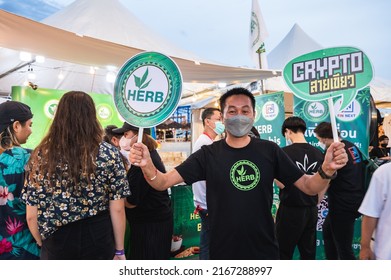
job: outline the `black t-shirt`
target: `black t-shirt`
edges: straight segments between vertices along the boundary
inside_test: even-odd
[[[370,157],[373,158],[381,158],[386,157],[390,155],[390,148],[376,147],[375,147],[371,150],[370,155]]]
[[[188,185],[201,180],[206,180],[207,200],[210,223],[210,259],[279,259],[278,247],[274,230],[274,223],[271,212],[273,197],[273,183],[274,177],[285,184],[291,184],[300,178],[303,174],[275,143],[265,140],[251,138],[251,142],[246,147],[240,148],[233,148],[227,145],[225,140],[217,141],[210,145],[203,145],[201,149],[194,153],[184,162],[175,168]]]
[[[361,153],[355,145],[349,141],[343,140],[348,158],[348,162],[344,167],[337,171],[337,177],[330,182],[330,186],[327,192],[328,198],[329,214],[334,215],[343,212],[359,213],[357,211],[363,199],[364,194],[363,183],[363,161]]]
[[[305,173],[311,175],[316,173],[319,167],[322,163],[324,158],[322,152],[318,149],[307,143],[293,143],[293,144],[283,148],[283,150],[297,166],[300,169]],[[316,206],[318,201],[318,195],[312,196],[306,194],[292,184],[293,185],[285,185],[285,188],[281,189],[279,194],[280,198],[280,204],[287,206],[293,207],[310,206]]]
[[[163,221],[165,220],[172,219],[172,213],[171,202],[167,190],[163,191],[157,191],[148,184],[140,168],[136,166],[132,165],[127,174],[129,185],[132,195],[126,198],[129,203],[138,206],[132,209],[126,208],[126,215],[129,222],[134,223],[143,223]],[[165,168],[157,151],[153,149],[150,153],[152,161],[158,170],[165,173]]]

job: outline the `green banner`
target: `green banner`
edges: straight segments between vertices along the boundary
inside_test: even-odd
[[[269,140],[274,142],[281,147],[283,147],[286,145],[285,140],[281,133],[281,128],[285,118],[284,97],[284,92],[278,92],[276,93],[268,94],[257,96],[255,96],[256,104],[256,114],[254,122],[254,126],[260,134],[262,139]]]
[[[345,109],[341,110],[342,99],[334,100],[334,108],[337,121],[337,126],[342,138],[355,144],[360,150],[364,156],[368,157],[369,134],[370,122],[370,92],[369,87],[359,91],[351,102]],[[315,127],[322,122],[330,122],[330,118],[327,101],[306,101],[294,96],[293,105],[293,115],[303,118],[307,125],[307,129],[305,136],[307,141],[314,146],[319,147],[317,139],[314,132]],[[325,259],[323,235],[322,234],[322,226],[328,212],[327,200],[323,200],[319,207],[318,215],[317,234],[317,259]],[[353,250],[357,258],[360,250],[361,224],[361,218],[356,220],[353,241]],[[294,257],[298,258],[299,255],[297,251]]]
[[[182,237],[182,242],[180,250],[176,253],[172,251],[172,257],[179,256],[178,254],[193,247],[199,247],[200,240],[201,222],[199,215],[194,213],[195,205],[194,207],[193,197],[192,186],[183,185],[179,185],[171,188],[171,198],[173,210],[174,220],[174,235]],[[198,258],[198,254],[192,254],[184,258],[190,259],[194,258]]]
[[[13,86],[11,96],[12,100],[19,101],[29,105],[34,116],[33,117],[32,133],[24,147],[33,149],[37,146],[44,136],[49,128],[53,119],[57,105],[62,95],[69,91],[40,88],[34,90],[30,87]],[[116,109],[111,95],[93,93],[89,93],[93,100],[94,100],[97,112],[97,116],[103,128],[108,125],[113,124],[113,125],[122,126],[123,121],[121,121]]]
[[[257,129],[260,134],[262,139],[268,140],[274,142],[281,147],[285,147],[286,143],[285,139],[281,133],[281,128],[285,118],[284,92],[277,92],[275,93],[255,96],[256,102],[256,117],[254,123],[255,128]],[[277,210],[279,206],[279,189],[275,183],[273,189],[273,203],[271,211],[274,218],[276,217]]]
[[[355,98],[345,109],[341,110],[342,99],[334,100],[334,109],[337,123],[337,127],[341,134],[341,138],[342,138],[355,144],[360,150],[364,156],[368,157],[369,136],[370,120],[370,91],[368,87],[359,91]],[[295,96],[294,95],[293,104],[294,102],[293,113],[294,115],[303,118],[307,125],[307,130],[305,134],[306,140],[311,144],[318,147],[318,141],[314,132],[315,127],[321,122],[330,122],[330,118],[327,101],[306,101]]]

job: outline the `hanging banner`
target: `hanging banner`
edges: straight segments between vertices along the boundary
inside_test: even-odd
[[[274,142],[281,147],[284,147],[286,144],[285,138],[281,135],[281,128],[285,118],[284,96],[284,92],[276,92],[278,93],[267,94],[255,96],[256,102],[256,115],[254,123],[254,127],[257,129],[260,134],[262,139],[268,140]],[[276,217],[277,210],[279,206],[279,189],[275,183],[273,189],[273,202],[271,211],[274,218]]]
[[[68,92],[68,90],[60,90],[40,88],[34,90],[30,87],[13,86],[11,96],[12,100],[19,101],[29,105],[34,116],[33,115],[32,133],[24,147],[32,149],[38,145],[48,130],[52,122],[58,102],[64,93]],[[123,122],[118,114],[113,102],[111,95],[93,93],[89,93],[95,103],[98,119],[103,128],[109,125],[113,125],[122,126]]]
[[[199,215],[194,212],[194,206],[192,186],[182,185],[171,187],[171,199],[174,216],[174,235],[180,243],[175,249],[172,245],[171,258],[178,259],[184,258],[189,259],[198,259],[201,225],[201,220]]]
[[[255,96],[256,104],[256,114],[254,122],[254,126],[258,131],[262,139],[269,140],[274,142],[281,147],[284,147],[286,144],[284,139],[281,133],[281,128],[283,123],[285,119],[284,96],[284,92],[276,92],[278,93],[267,94]]]

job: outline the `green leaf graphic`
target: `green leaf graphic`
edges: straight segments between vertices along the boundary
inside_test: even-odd
[[[241,176],[245,175],[246,171],[244,170],[244,166],[242,166],[240,170],[237,170],[238,174]]]
[[[147,83],[140,87],[140,89],[143,89],[147,87],[151,81],[150,79]]]
[[[148,67],[143,75],[142,79],[141,77],[141,83],[140,81],[141,85],[146,81],[146,80],[148,76]]]
[[[136,87],[140,88],[141,85],[140,78],[135,75],[134,74],[135,83]]]
[[[139,89],[143,89],[147,87],[148,87],[148,86],[152,79],[151,79],[146,83],[144,85],[144,83],[146,80],[148,76],[149,70],[148,72],[148,68],[147,68],[141,79],[135,75],[134,76],[136,88],[137,86]]]

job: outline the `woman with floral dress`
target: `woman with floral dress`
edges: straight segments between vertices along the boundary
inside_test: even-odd
[[[124,250],[124,236],[126,223],[124,205],[124,198],[130,194],[124,166],[117,148],[103,141],[103,131],[98,121],[94,102],[88,94],[78,91],[70,91],[62,96],[57,107],[55,116],[47,134],[33,152],[28,165],[29,174],[23,196],[27,206],[27,219],[30,230],[38,244],[42,244],[41,259],[125,259]]]
[[[8,101],[0,104],[0,260],[9,259],[39,259],[40,250],[29,230],[26,220],[26,207],[23,201],[19,197],[23,186],[25,174],[25,166],[30,156],[30,152],[19,145],[25,144],[31,133],[32,118],[33,116],[29,107],[22,103],[15,101]]]

